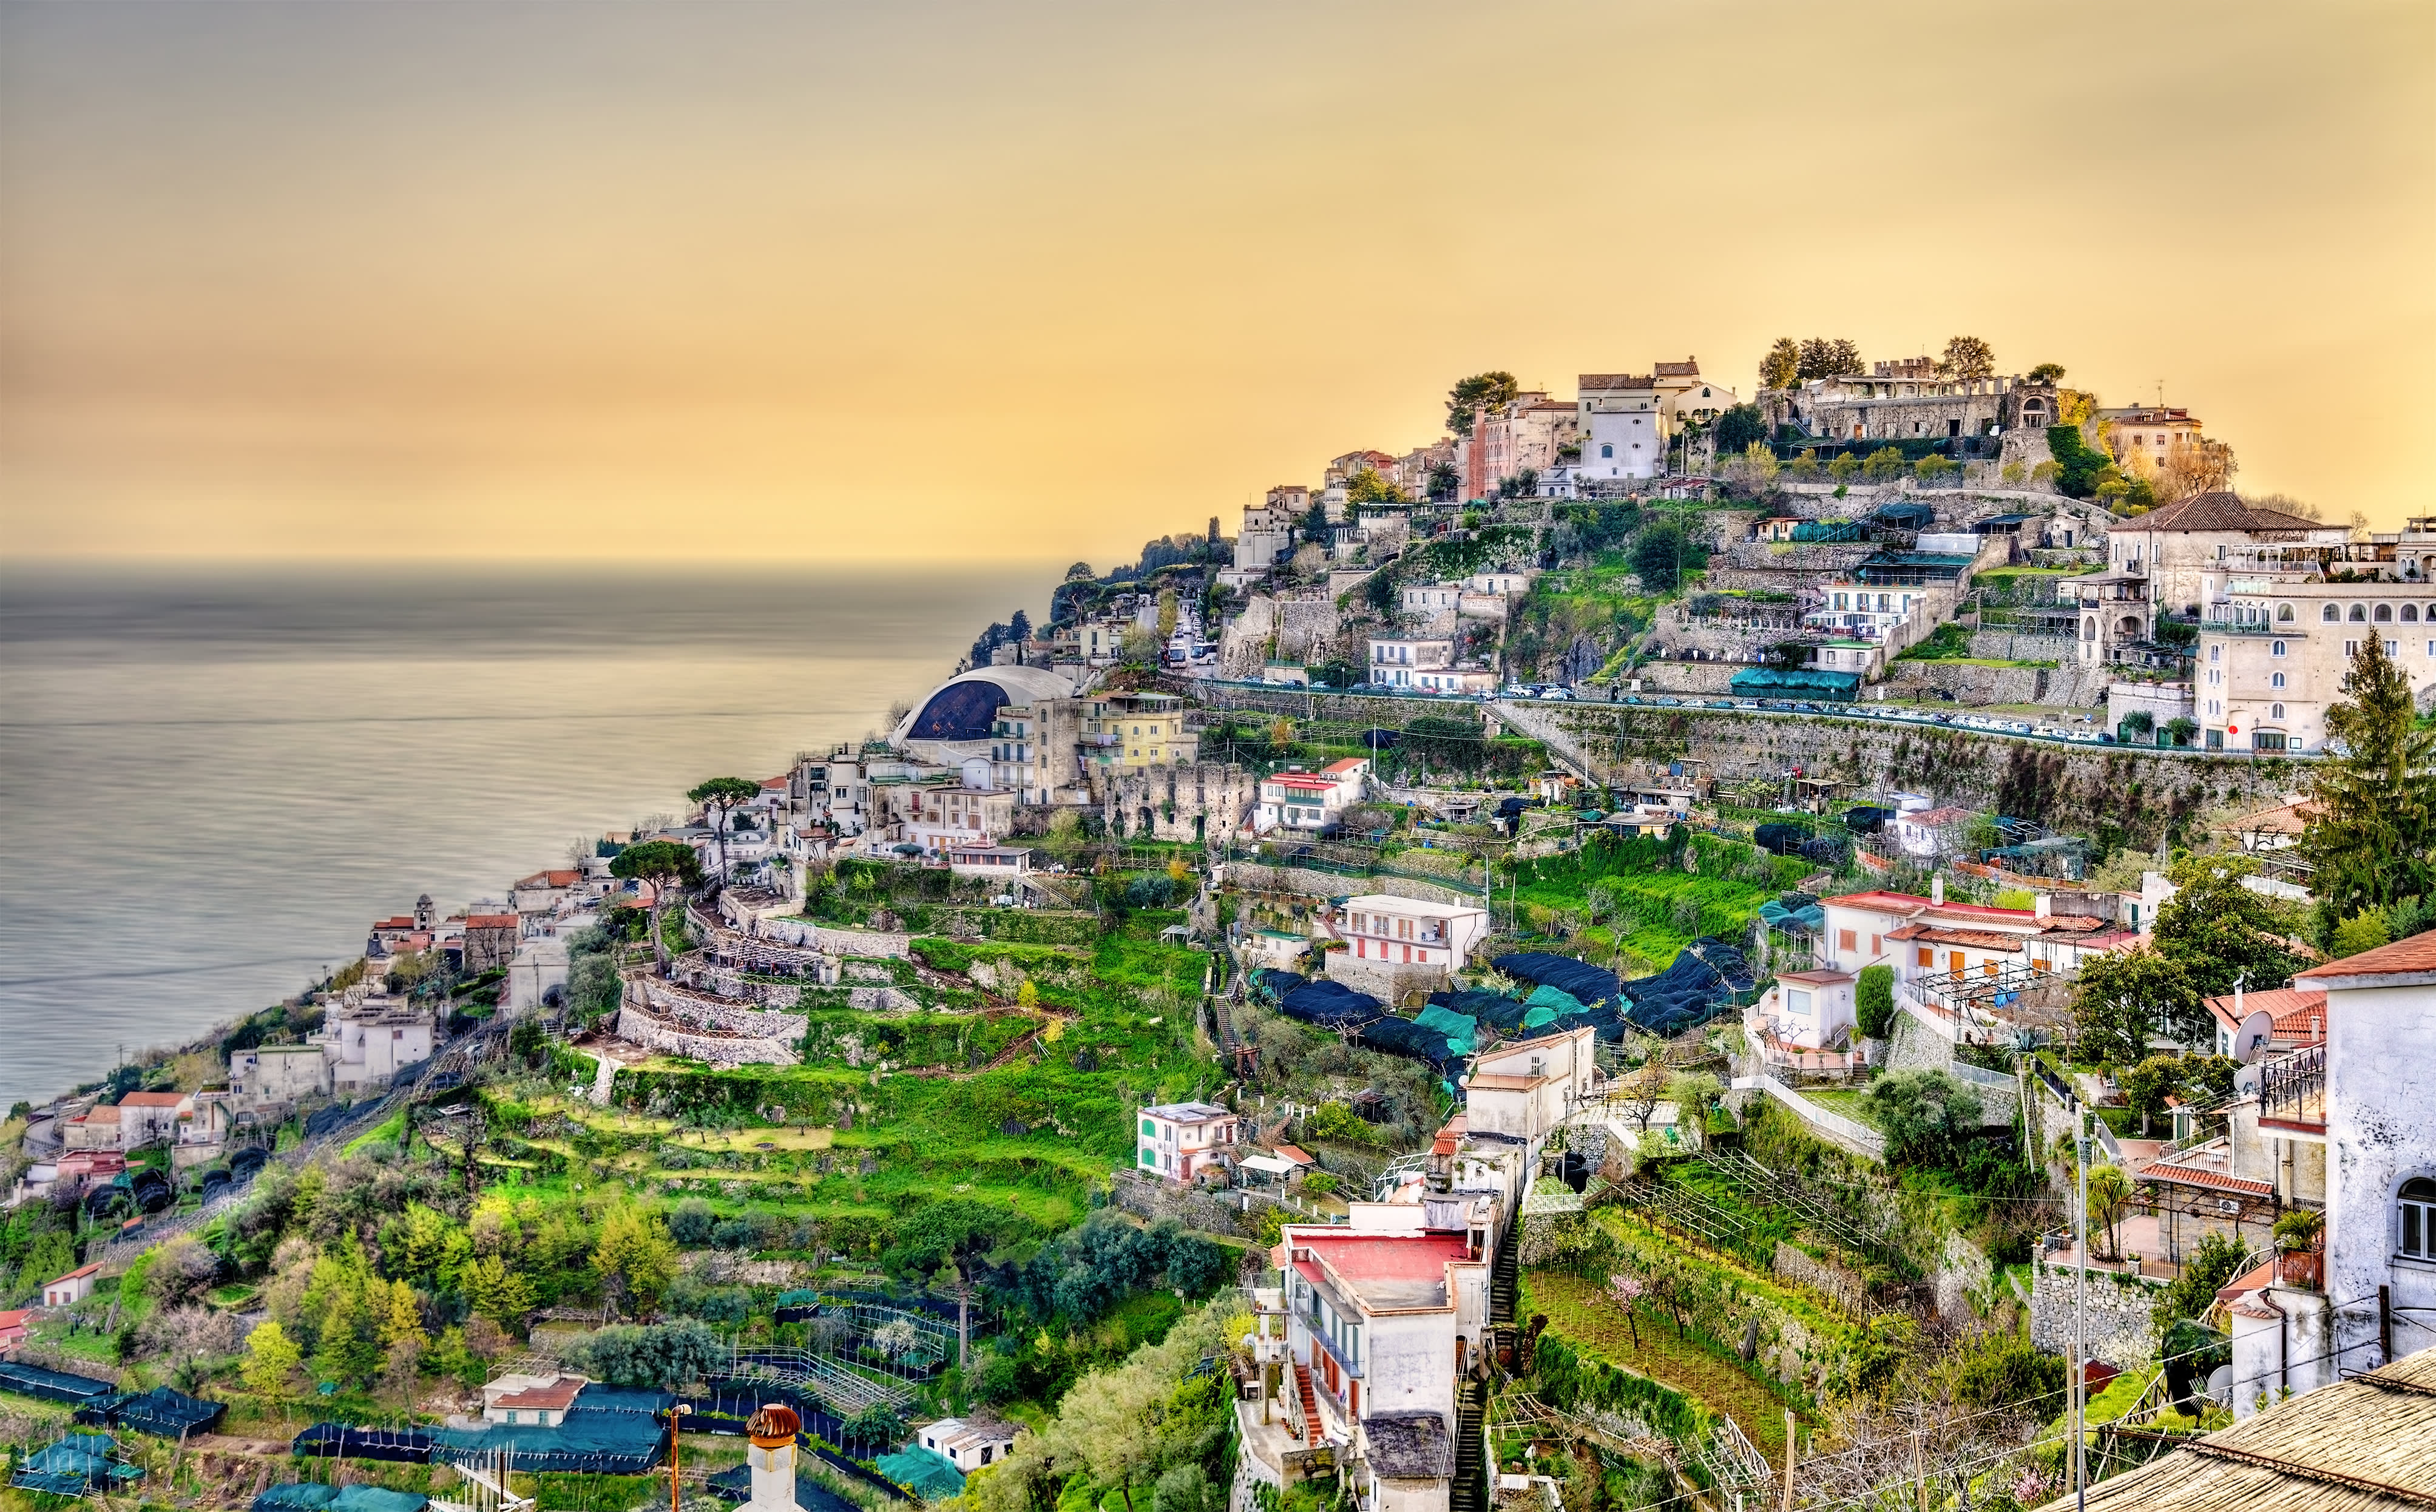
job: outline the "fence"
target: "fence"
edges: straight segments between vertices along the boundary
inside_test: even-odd
[[[1825,1109],[1767,1075],[1735,1078],[1731,1085],[1736,1090],[1758,1089],[1780,1102],[1820,1136],[1853,1153],[1882,1164],[1886,1157],[1885,1137],[1878,1131]]]

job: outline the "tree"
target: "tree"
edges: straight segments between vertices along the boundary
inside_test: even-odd
[[[2363,639],[2341,682],[2342,699],[2326,709],[2327,753],[2312,773],[2305,827],[2296,848],[2316,868],[2312,882],[2323,918],[2343,920],[2408,898],[2436,895],[2436,727],[2419,724],[2409,678],[2374,635]]]
[[[264,1398],[284,1400],[302,1363],[302,1352],[277,1321],[267,1321],[255,1327],[246,1340],[246,1357],[239,1372],[249,1390]]]
[[[2160,1024],[2189,1030],[2202,1016],[2200,994],[2184,964],[2157,949],[2146,948],[2105,953],[2084,962],[2074,981],[2075,1053],[2081,1063],[2132,1067],[2147,1057],[2149,1037]]]
[[[2198,727],[2196,721],[2187,716],[2178,716],[2166,724],[2166,732],[2173,745],[2179,747],[2187,747],[2197,733]]]
[[[1520,394],[1519,381],[1509,372],[1490,371],[1461,379],[1451,391],[1447,408],[1449,429],[1457,437],[1470,437],[1479,416],[1511,404]]]
[[[1790,388],[1800,380],[1801,343],[1789,337],[1779,337],[1761,359],[1759,370],[1760,386],[1764,389],[1782,390]]]
[[[1959,464],[1942,456],[1933,454],[1922,458],[1913,464],[1914,474],[1922,482],[1932,485],[1940,482],[1959,470]]]
[[[2183,966],[2199,997],[2230,994],[2238,979],[2252,991],[2281,987],[2303,963],[2287,938],[2300,931],[2302,922],[2293,907],[2244,886],[2242,879],[2256,869],[2249,859],[2231,855],[2183,858],[2167,867],[2167,877],[2179,890],[2157,910],[2152,934],[2157,949]],[[2210,1022],[2193,1003],[2187,1017],[2168,1026],[2183,1037],[2195,1040],[2206,1037]]]
[[[2111,458],[2105,451],[2087,445],[2077,425],[2066,424],[2047,426],[2046,435],[2050,453],[2057,469],[2053,477],[2057,490],[2069,497],[2085,498],[2097,495],[2102,483],[2119,478]]]
[[[1620,1273],[1610,1276],[1609,1290],[1625,1312],[1636,1352],[1641,1347],[1637,1331],[1637,1303],[1646,1291],[1646,1285],[1636,1276]]]
[[[612,875],[620,878],[643,881],[653,889],[650,913],[651,937],[656,958],[665,968],[669,958],[662,930],[662,914],[669,890],[679,886],[689,887],[700,881],[700,860],[691,847],[674,841],[652,841],[628,846],[611,860]]]
[[[509,1269],[500,1257],[494,1255],[478,1259],[462,1272],[461,1286],[472,1311],[506,1329],[514,1329],[535,1304],[531,1283],[520,1272]]]
[[[1461,487],[1460,474],[1450,462],[1436,461],[1430,465],[1426,478],[1426,491],[1428,498],[1434,502],[1453,502]]]
[[[1864,1038],[1883,1040],[1888,1037],[1893,1026],[1895,1011],[1892,966],[1876,965],[1863,967],[1855,986],[1855,1009],[1856,1028]]]
[[[2106,1237],[2105,1257],[2112,1260],[2118,1255],[2118,1223],[2131,1205],[2133,1190],[2130,1179],[2120,1167],[2111,1164],[2100,1164],[2090,1169],[2086,1176],[2088,1223],[2104,1229]]]
[[[2203,1317],[2215,1304],[2217,1293],[2242,1273],[2249,1254],[2246,1243],[2236,1235],[2219,1231],[2203,1234],[2197,1244],[2184,1252],[2180,1275],[2161,1290],[2152,1310],[2152,1320],[2161,1333],[2177,1320]]]
[[[1801,379],[1833,377],[1861,374],[1864,366],[1857,345],[1848,339],[1811,338],[1801,342],[1796,374]]]
[[[1730,407],[1717,420],[1713,433],[1717,455],[1745,452],[1749,447],[1767,441],[1767,428],[1759,407],[1753,403]]]
[[[1841,452],[1827,464],[1827,472],[1840,485],[1847,485],[1862,469],[1861,461],[1849,452]]]
[[[1095,1484],[1119,1487],[1129,1512],[1134,1510],[1130,1486],[1155,1463],[1158,1424],[1173,1388],[1172,1383],[1122,1368],[1093,1372],[1073,1387],[1060,1406],[1057,1431],[1080,1455]]]
[[[1870,1119],[1886,1137],[1888,1161],[1899,1167],[1943,1167],[1956,1161],[1964,1141],[1977,1129],[1982,1103],[1975,1089],[1941,1071],[1892,1072],[1872,1083],[1863,1101]]]
[[[2393,937],[2384,910],[2372,908],[2352,916],[2336,927],[2329,941],[2329,954],[2336,959],[2347,958],[2392,943]]]
[[[2183,1076],[2182,1056],[2172,1053],[2160,1053],[2147,1057],[2118,1075],[2117,1081],[2130,1109],[2140,1118],[2143,1137],[2148,1134],[2151,1119],[2164,1113],[2167,1098],[2181,1088]]]
[[[2118,724],[2118,736],[2127,736],[2134,739],[2143,739],[2151,735],[2155,728],[2155,721],[2152,713],[2145,709],[2134,709],[2126,715]]]
[[[2046,362],[2033,366],[2027,375],[2028,381],[2033,383],[2049,384],[2060,382],[2065,374],[2066,369],[2061,364]]]
[[[1899,448],[1889,445],[1871,452],[1862,465],[1863,476],[1871,482],[1887,482],[1898,478],[1905,470],[1906,464],[1902,452]]]
[[[2238,464],[2233,448],[2225,442],[2197,438],[2191,443],[2172,448],[2157,472],[2152,489],[2164,502],[2174,502],[2204,493],[2230,491]]]
[[[592,1259],[592,1266],[613,1304],[623,1297],[639,1312],[653,1309],[677,1270],[677,1248],[658,1215],[626,1205],[612,1211],[603,1221]]]
[[[1646,592],[1667,593],[1679,586],[1681,572],[1704,568],[1707,558],[1705,550],[1688,539],[1679,526],[1663,521],[1644,526],[1634,537],[1630,558],[1634,569],[1641,577]]]
[[[1707,1071],[1681,1071],[1670,1076],[1667,1083],[1667,1098],[1675,1104],[1678,1128],[1687,1129],[1696,1139],[1704,1139],[1708,1112],[1723,1089],[1717,1078]]]
[[[1982,339],[1969,336],[1957,336],[1950,339],[1937,366],[1938,373],[1943,376],[1964,379],[1979,379],[1992,376],[1995,370],[1992,347]]]
[[[721,776],[708,779],[687,791],[687,800],[703,808],[706,817],[712,817],[721,858],[721,876],[723,880],[729,873],[727,858],[727,827],[736,808],[757,797],[760,792],[758,784],[740,777]]]
[[[1348,500],[1356,505],[1366,503],[1401,503],[1406,501],[1401,491],[1374,468],[1366,466],[1356,473],[1347,483]]]

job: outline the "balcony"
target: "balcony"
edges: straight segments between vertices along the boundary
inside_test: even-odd
[[[2300,634],[2297,625],[2289,622],[2278,625],[2265,621],[2208,619],[2200,622],[2201,633],[2212,634],[2294,638]]]
[[[2262,1127],[2299,1133],[2323,1133],[2325,1124],[2325,1046],[2320,1043],[2267,1064],[2261,1069],[2259,1094],[2259,1121]]]

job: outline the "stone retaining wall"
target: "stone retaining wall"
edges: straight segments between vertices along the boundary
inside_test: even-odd
[[[839,929],[798,918],[775,918],[759,921],[761,937],[817,950],[830,955],[896,958],[910,956],[911,934]]]
[[[1981,630],[1972,633],[1969,641],[1969,654],[1975,657],[2007,660],[2043,660],[2067,664],[2075,661],[2079,653],[2078,644],[2069,637],[2023,634],[1999,630]]]
[[[1256,890],[1291,892],[1319,897],[1375,893],[1451,904],[1478,904],[1480,894],[1448,885],[1395,876],[1351,877],[1325,870],[1235,860],[1223,864],[1223,880],[1229,885]]]
[[[656,1015],[677,1023],[750,1037],[792,1041],[800,1040],[809,1026],[806,1015],[718,1000],[672,987],[655,979],[645,979],[641,983],[645,1001]]]
[[[2155,1356],[2156,1348],[2152,1312],[2158,1294],[2158,1288],[2107,1272],[2092,1271],[2087,1276],[2084,1309],[2088,1355],[2122,1369]],[[2031,1288],[2031,1343],[2044,1352],[2062,1354],[2072,1343],[2075,1330],[2075,1275],[2071,1269],[2042,1264],[2036,1266]]]
[[[728,1067],[756,1064],[785,1066],[797,1063],[792,1048],[767,1037],[703,1034],[688,1033],[681,1026],[662,1019],[642,1009],[630,1005],[620,1009],[616,1032],[621,1039],[664,1053],[702,1060],[714,1066]]]

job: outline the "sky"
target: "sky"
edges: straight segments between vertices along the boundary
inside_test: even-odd
[[[1589,3],[866,4],[0,4],[0,557],[172,565],[229,560],[703,561],[892,565],[1127,560],[1145,538],[1227,521],[1269,484],[1314,481],[1329,456],[1434,440],[1453,380],[1493,367],[1569,397],[1576,375],[1687,357],[1749,395],[1759,355],[1777,335],[1852,337],[1869,358],[1935,352],[1957,332],[1988,339],[2007,373],[2052,360],[2106,402],[2185,405],[2237,451],[2244,492],[2283,492],[2387,528],[2433,509],[2422,482],[2436,393],[2436,6],[2395,4]]]

